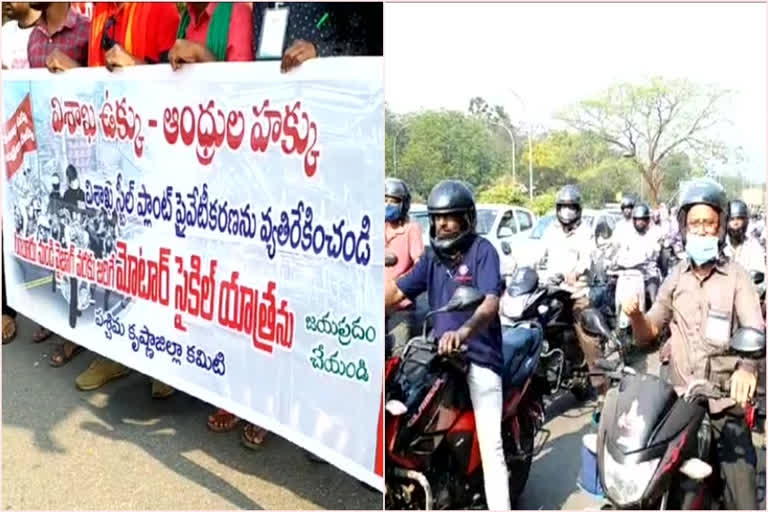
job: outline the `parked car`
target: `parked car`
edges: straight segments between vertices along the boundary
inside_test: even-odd
[[[550,212],[546,215],[541,217],[526,239],[516,245],[511,246],[512,251],[511,255],[514,259],[518,266],[528,266],[533,265],[539,261],[544,255],[544,248],[542,240],[543,234],[550,225],[556,219],[555,212]],[[582,213],[582,221],[588,224],[592,229],[596,229],[600,222],[607,222],[612,231],[619,217],[605,210],[584,209]]]
[[[502,242],[508,242],[513,248],[521,241],[526,239],[532,231],[537,219],[536,215],[530,210],[522,207],[497,204],[477,204],[477,233],[490,241],[497,250],[502,260],[505,258],[502,249]],[[410,214],[411,220],[419,223],[422,227],[425,246],[429,246],[429,219],[426,205],[420,204],[411,205]]]

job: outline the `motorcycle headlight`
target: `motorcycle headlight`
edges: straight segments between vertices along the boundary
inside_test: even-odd
[[[504,296],[502,303],[502,314],[509,318],[519,318],[522,314],[527,303],[528,295],[526,294],[512,297],[508,295]]]
[[[648,461],[637,463],[619,463],[613,458],[608,450],[604,447],[604,465],[603,474],[605,482],[605,491],[608,497],[620,505],[628,505],[640,501],[660,462],[661,458],[656,458]]]

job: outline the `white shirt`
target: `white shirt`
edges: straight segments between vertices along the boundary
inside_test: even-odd
[[[567,275],[572,272],[582,275],[591,267],[591,258],[595,245],[593,231],[587,223],[583,222],[576,228],[570,232],[566,232],[558,221],[554,221],[548,226],[542,237],[545,253],[541,261],[546,261],[546,275],[551,276],[557,274]],[[582,286],[586,285],[586,277],[582,276],[579,281]]]
[[[616,222],[611,238],[613,244],[616,246],[630,234],[634,231],[634,227],[633,223],[631,219],[629,220],[622,218]]]
[[[30,35],[35,25],[28,28],[20,28],[17,21],[11,20],[2,26],[0,30],[0,43],[2,58],[2,64],[5,68],[12,69],[20,69],[29,68],[27,48]]]
[[[732,246],[728,236],[726,246],[724,250],[725,255],[740,264],[748,271],[755,271],[765,273],[766,267],[766,254],[758,241],[754,238],[749,236],[745,239],[744,243],[737,247]]]
[[[659,241],[654,230],[649,228],[645,234],[640,234],[633,228],[632,232],[627,233],[619,245],[615,256],[615,260],[619,265],[630,267],[640,264],[644,264],[648,276],[655,274],[657,267],[657,260],[659,253]]]

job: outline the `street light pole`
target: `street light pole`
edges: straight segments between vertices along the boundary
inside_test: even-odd
[[[532,124],[529,110],[526,104],[518,94],[510,88],[509,91],[520,103],[523,108],[525,116],[528,122],[528,127],[529,163],[529,199],[533,200],[533,164],[532,141]]]

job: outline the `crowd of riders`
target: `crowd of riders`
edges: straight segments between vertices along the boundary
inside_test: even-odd
[[[551,223],[542,238],[546,250],[539,267],[561,275],[574,294],[573,308],[582,310],[590,306],[590,295],[582,292],[590,286],[596,256],[613,262],[625,251],[642,260],[650,308],[647,313],[636,298],[620,305],[630,320],[636,345],[660,347],[663,375],[680,394],[692,379],[710,378],[713,370],[728,374],[729,397],[711,410],[714,428],[713,442],[726,457],[719,457],[719,472],[725,484],[725,509],[756,509],[756,450],[743,422],[729,414],[730,406],[746,404],[756,393],[759,369],[765,362],[724,356],[730,363],[720,364],[717,359],[728,354],[730,336],[737,328],[748,327],[765,332],[762,280],[766,264],[764,218],[751,213],[743,200],[728,198],[721,186],[708,180],[689,182],[679,195],[675,209],[662,204],[655,210],[627,194],[621,204],[622,217],[612,230],[606,223],[591,227],[582,217],[583,203],[578,185],[566,185],[556,196],[556,222]],[[399,349],[418,333],[413,328],[419,297],[426,293],[429,311],[445,306],[458,286],[473,286],[486,297],[476,311],[437,316],[430,330],[441,354],[463,348],[469,364],[467,379],[474,412],[489,510],[509,509],[509,491],[502,447],[501,419],[502,409],[502,337],[499,320],[499,300],[504,288],[499,256],[491,243],[476,234],[476,208],[473,193],[463,182],[448,179],[435,185],[428,197],[429,243],[425,250],[419,224],[409,221],[410,192],[406,182],[392,177],[385,181],[386,224],[385,251],[396,256],[397,265],[386,268],[385,297],[388,336],[387,355]],[[578,341],[591,371],[603,352],[600,341],[574,319]],[[591,379],[594,398],[607,392],[607,383],[598,376]]]

